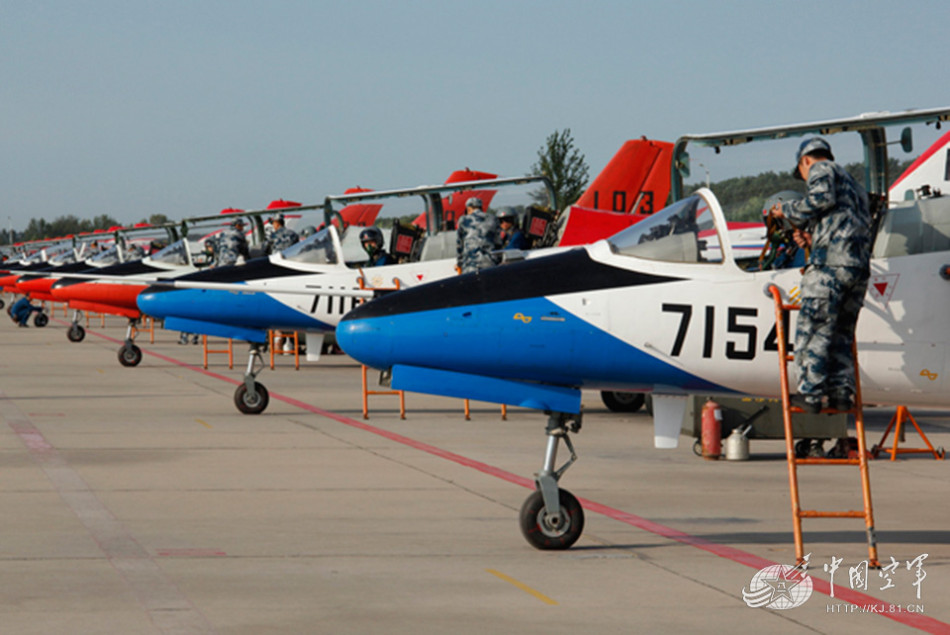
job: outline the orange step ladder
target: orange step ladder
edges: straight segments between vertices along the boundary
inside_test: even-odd
[[[210,354],[226,354],[228,357],[228,368],[233,370],[233,339],[227,337],[227,348],[219,349],[215,349],[209,348],[209,339],[207,335],[203,333],[202,337],[203,349],[203,365],[204,369],[208,369],[208,358]]]
[[[275,370],[275,356],[284,355],[293,355],[294,359],[295,370],[300,370],[299,334],[296,330],[287,331],[277,330],[268,330],[268,346],[270,354],[270,366],[271,370]],[[277,344],[279,339],[283,345],[288,341],[292,342],[292,348],[286,351],[282,346],[279,350]]]
[[[361,365],[362,389],[362,405],[363,419],[369,419],[369,396],[378,395],[391,395],[399,397],[400,419],[406,419],[405,394],[403,390],[371,390],[368,386],[368,367],[365,365]],[[359,271],[358,285],[361,290],[384,291],[397,291],[401,289],[401,280],[394,278],[392,287],[379,287],[371,286],[366,283],[366,277],[361,267]],[[360,299],[361,304],[366,300]]]
[[[870,484],[868,460],[869,454],[866,445],[862,400],[856,343],[852,347],[855,371],[855,396],[853,408],[847,411],[822,410],[831,413],[844,412],[853,415],[855,421],[858,458],[799,458],[795,453],[792,420],[792,412],[803,412],[800,408],[790,405],[788,363],[795,358],[788,353],[785,312],[801,309],[798,304],[784,304],[780,290],[771,284],[769,290],[775,302],[776,332],[780,372],[787,460],[788,464],[796,559],[798,565],[804,561],[802,518],[864,518],[868,543],[868,565],[873,568],[879,568]],[[831,511],[802,510],[800,501],[797,470],[799,465],[859,465],[863,499],[863,510]]]
[[[403,390],[370,390],[368,387],[368,367],[365,365],[361,365],[362,385],[362,401],[363,419],[369,419],[369,402],[368,397],[372,395],[398,395],[400,407],[400,419],[406,419],[405,395]]]

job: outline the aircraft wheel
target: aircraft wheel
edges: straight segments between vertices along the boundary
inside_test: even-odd
[[[84,327],[81,325],[73,323],[70,327],[67,332],[67,337],[69,341],[74,342],[81,342],[85,337],[86,333]]]
[[[5,301],[2,299],[0,299],[0,309],[3,309],[5,306]]]
[[[645,399],[645,395],[641,393],[627,392],[621,392],[601,391],[602,402],[611,410],[617,412],[636,412],[644,405]]]
[[[34,325],[37,327],[44,327],[48,324],[49,318],[45,313],[40,312],[35,315],[34,320]]]
[[[536,490],[525,501],[520,512],[520,526],[525,539],[535,548],[543,550],[562,550],[570,548],[581,535],[584,524],[584,512],[578,500],[567,490],[559,489],[559,498],[561,509],[559,526],[554,526],[545,520],[545,508],[541,492]]]
[[[236,390],[234,396],[234,402],[239,411],[245,414],[259,414],[265,410],[269,402],[269,393],[263,384],[255,382],[255,393],[249,393],[245,384],[240,384]]]
[[[134,344],[126,344],[121,347],[118,352],[118,360],[123,366],[130,367],[138,366],[142,359],[142,353],[140,348]]]

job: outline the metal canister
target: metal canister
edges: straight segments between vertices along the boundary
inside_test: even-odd
[[[726,460],[738,461],[743,460],[748,460],[750,455],[749,448],[749,440],[746,435],[749,428],[742,430],[736,427],[726,439],[724,443]]]

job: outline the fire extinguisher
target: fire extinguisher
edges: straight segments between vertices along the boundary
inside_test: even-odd
[[[711,399],[704,403],[701,418],[702,457],[708,460],[716,460],[720,459],[722,445],[721,438],[722,416],[722,411],[720,405]]]

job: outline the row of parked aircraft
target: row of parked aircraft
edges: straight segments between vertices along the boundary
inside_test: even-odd
[[[242,339],[251,343],[245,379],[234,395],[241,412],[260,413],[267,407],[267,391],[257,379],[268,329],[297,329],[321,337],[333,331],[346,354],[385,373],[397,389],[530,407],[548,413],[546,450],[536,489],[522,510],[522,531],[538,548],[567,548],[581,535],[584,514],[575,497],[558,485],[567,466],[555,466],[561,440],[575,456],[568,434],[581,428],[581,389],[595,389],[610,395],[652,395],[656,445],[675,446],[688,394],[777,396],[780,389],[772,286],[790,303],[796,298],[800,269],[764,269],[748,254],[761,252],[765,231],[726,219],[743,201],[720,201],[710,188],[686,186],[692,166],[707,167],[689,155],[708,149],[717,155],[770,140],[783,149],[779,164],[767,164],[754,152],[760,172],[790,165],[789,139],[822,134],[843,156],[848,146],[864,165],[864,181],[878,211],[871,284],[858,329],[859,362],[865,402],[936,407],[950,406],[944,377],[947,337],[940,318],[950,306],[944,287],[950,278],[950,198],[941,195],[950,185],[950,133],[939,138],[889,187],[888,131],[897,128],[904,151],[912,151],[913,127],[939,126],[950,118],[950,108],[890,113],[713,134],[683,136],[674,144],[643,140],[628,142],[577,206],[558,214],[544,179],[463,179],[446,185],[379,192],[357,191],[294,210],[321,214],[322,229],[292,248],[236,266],[162,275],[136,270],[133,282],[119,270],[73,273],[51,285],[52,295],[82,309],[80,297],[99,289],[126,296],[120,313],[136,321],[143,313],[164,319],[165,328]],[[471,274],[455,275],[454,221],[466,199],[478,195],[488,209],[516,208],[535,248],[505,254],[501,266]],[[388,247],[402,262],[382,268],[365,268],[357,240],[362,225],[377,221],[388,205],[416,199],[412,224],[393,222]],[[189,233],[175,253],[188,265]],[[140,264],[153,266],[165,258],[160,251]],[[129,350],[126,342],[119,360],[138,363]],[[242,212],[258,222],[268,211]]]

